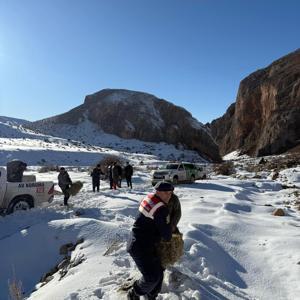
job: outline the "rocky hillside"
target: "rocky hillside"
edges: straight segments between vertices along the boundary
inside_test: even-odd
[[[84,103],[68,112],[57,116],[31,123],[28,127],[35,130],[39,129],[42,133],[52,134],[53,129],[58,127],[62,124],[81,126],[85,126],[87,121],[92,123],[99,132],[102,131],[106,133],[113,134],[126,139],[135,139],[147,142],[164,142],[178,146],[178,147],[196,151],[205,158],[215,161],[220,160],[218,147],[205,126],[192,117],[192,115],[184,109],[164,100],[156,98],[155,96],[145,93],[126,90],[109,89],[105,89],[94,94],[86,96]],[[93,134],[97,135],[97,131]]]
[[[297,146],[300,142],[300,48],[298,50],[274,62],[266,68],[256,71],[241,81],[239,88],[236,102],[230,106],[225,114],[220,118],[213,121],[210,125],[211,132],[218,144],[222,155],[226,154],[238,149],[245,153],[255,156],[278,154]]]

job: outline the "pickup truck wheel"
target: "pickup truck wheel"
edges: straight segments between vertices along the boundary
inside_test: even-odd
[[[176,185],[178,184],[178,177],[176,176],[174,176],[173,180],[173,184]]]
[[[33,203],[30,199],[21,197],[17,197],[11,202],[7,210],[8,215],[9,214],[13,213],[17,211],[24,210],[28,210],[33,207]]]

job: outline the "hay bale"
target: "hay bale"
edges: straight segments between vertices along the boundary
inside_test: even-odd
[[[80,181],[75,181],[77,182],[73,182],[69,190],[70,195],[75,196],[80,190],[83,186],[83,183]]]
[[[180,259],[180,258],[183,254],[183,248],[184,244],[181,233],[175,233],[177,234],[172,234],[172,237],[170,241],[161,241],[157,244],[156,248],[158,256],[160,257],[162,266],[165,268],[172,265]]]

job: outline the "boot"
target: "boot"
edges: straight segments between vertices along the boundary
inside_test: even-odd
[[[130,300],[139,300],[140,298],[135,292],[133,288],[131,288],[128,293],[127,295],[127,299]]]

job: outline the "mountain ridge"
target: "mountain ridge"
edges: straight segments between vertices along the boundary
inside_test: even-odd
[[[214,141],[206,127],[195,119],[188,111],[165,100],[143,92],[139,92],[121,89],[105,89],[85,97],[84,103],[65,113],[31,123],[25,126],[31,129],[38,130],[44,133],[51,134],[52,128],[59,127],[59,124],[66,124],[75,126],[79,126],[86,120],[94,124],[98,130],[109,134],[113,134],[125,139],[136,139],[141,141],[158,143],[163,142],[174,145],[179,148],[193,150],[197,152],[206,159],[214,161],[220,161],[218,146]]]
[[[219,146],[221,155],[237,150],[243,153],[253,156],[259,156],[277,154],[282,153],[298,145],[300,141],[300,49],[295,51],[276,60],[265,68],[255,71],[241,81],[237,95],[236,102],[231,105],[223,116],[212,121],[209,125],[212,134]]]

